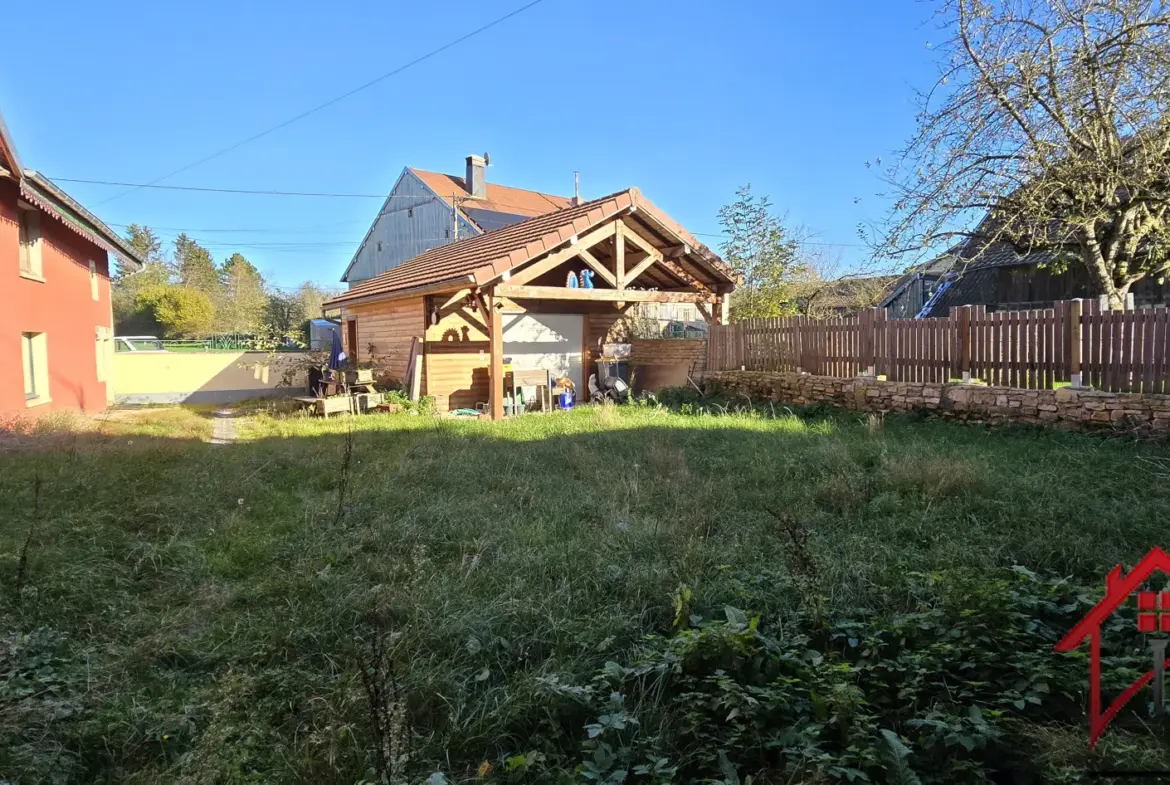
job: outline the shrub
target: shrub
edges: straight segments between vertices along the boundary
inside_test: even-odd
[[[136,300],[136,310],[152,313],[154,318],[163,329],[166,338],[186,338],[203,336],[211,330],[215,317],[215,308],[210,298],[202,292],[185,286],[163,285],[142,289]]]

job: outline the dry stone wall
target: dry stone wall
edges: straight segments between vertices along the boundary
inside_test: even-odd
[[[707,379],[734,393],[792,404],[826,403],[861,412],[898,412],[928,410],[942,416],[975,422],[993,423],[1014,422],[1040,424],[1073,429],[1090,429],[1100,427],[1132,428],[1148,432],[1165,433],[1170,431],[1170,395],[1113,393],[1083,388],[1063,388],[1056,390],[1031,390],[958,383],[918,383],[885,381],[866,377],[846,378],[826,377],[792,372],[722,371],[707,373]]]

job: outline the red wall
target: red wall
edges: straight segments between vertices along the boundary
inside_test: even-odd
[[[99,325],[112,328],[108,259],[105,251],[72,231],[54,217],[41,212],[42,259],[44,283],[21,277],[19,266],[19,229],[17,219],[18,185],[4,178],[0,182],[0,373],[0,421],[22,416],[35,417],[52,410],[99,411],[107,407],[106,384],[97,379],[96,329]],[[22,332],[46,333],[50,403],[27,408],[24,394],[21,343]],[[91,295],[89,260],[96,262],[99,275],[99,297],[95,301]]]

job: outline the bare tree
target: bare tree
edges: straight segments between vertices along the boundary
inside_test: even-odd
[[[805,251],[806,275],[790,285],[797,313],[814,318],[853,314],[863,309],[878,306],[900,276],[890,274],[881,264],[879,260],[871,259],[851,265],[846,264],[839,251],[820,248]]]
[[[939,14],[946,37],[941,77],[929,93],[922,95],[917,132],[888,175],[897,201],[881,243],[885,254],[925,253],[966,233],[969,258],[996,244],[1009,243],[1018,253],[1047,252],[1055,269],[1083,263],[1096,287],[1119,309],[1133,283],[1148,277],[1162,279],[1170,266],[1170,11],[1166,0],[942,0]]]

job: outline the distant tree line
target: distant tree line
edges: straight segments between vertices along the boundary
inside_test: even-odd
[[[233,253],[217,266],[210,252],[184,233],[175,238],[169,257],[164,251],[162,240],[149,227],[132,224],[126,234],[128,242],[146,262],[142,270],[134,273],[119,267],[113,281],[113,308],[116,335],[156,335],[167,338],[198,338],[226,334],[252,336],[256,341],[282,343],[288,339],[307,344],[309,320],[321,317],[322,305],[333,293],[307,281],[294,291],[285,291],[269,285],[257,268],[240,253]]]

